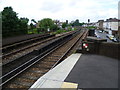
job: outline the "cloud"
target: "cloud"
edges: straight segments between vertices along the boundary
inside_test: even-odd
[[[33,19],[39,20],[44,18],[48,18],[57,19],[63,21],[67,20],[66,19],[70,21],[77,19],[78,19],[82,22],[87,22],[87,19],[92,19],[90,20],[94,22],[100,19],[104,19],[118,17],[118,1],[120,0],[2,0],[0,3],[0,10],[4,10],[2,9],[7,6],[12,6],[15,12],[16,11],[18,13],[19,17],[28,17],[30,19],[35,18]]]
[[[62,3],[55,2],[49,1],[47,2],[43,2],[42,7],[39,9],[53,13],[59,12],[59,11],[63,9],[62,4]]]

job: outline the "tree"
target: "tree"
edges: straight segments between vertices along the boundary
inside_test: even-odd
[[[31,19],[31,22],[38,23],[33,19]]]
[[[19,19],[16,12],[14,11],[13,11],[12,7],[5,7],[3,11],[1,12],[2,14],[2,33],[3,37],[13,36],[23,34],[27,34],[27,24],[29,20],[26,18],[21,18]]]
[[[53,32],[54,31],[55,31],[59,29],[59,27],[58,26],[54,24],[51,28]]]
[[[36,27],[32,24],[34,23],[30,23],[30,28],[32,31],[33,34],[33,29]]]
[[[2,31],[3,29],[2,33],[3,31],[3,36],[11,35],[10,34],[10,32],[14,32],[17,27],[16,23],[20,22],[19,21],[17,15],[17,13],[13,11],[12,7],[5,7],[3,11],[2,12]]]
[[[28,24],[29,20],[28,18],[20,18],[19,21],[20,21],[19,25],[20,25],[19,29],[22,29],[18,31],[23,31],[20,33],[26,34],[27,32],[28,27],[27,22]]]
[[[53,29],[54,25],[55,25],[53,20],[49,18],[45,18],[40,21],[40,25],[39,25],[42,30],[42,31],[47,32],[47,31],[49,27],[50,31],[53,31],[54,27]]]
[[[68,26],[66,25],[68,24],[64,23],[62,24],[62,28],[64,28]]]
[[[76,19],[76,21],[72,24],[75,26],[79,26],[80,24],[78,19]]]
[[[86,23],[82,22],[84,23],[80,23],[80,26],[84,25]]]
[[[57,26],[58,25],[60,21],[58,20],[54,20],[54,22]]]

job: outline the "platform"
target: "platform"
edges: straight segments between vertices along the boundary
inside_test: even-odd
[[[76,88],[80,89],[87,88],[118,88],[118,60],[103,56],[87,54],[73,54],[70,56],[54,68],[52,69],[47,73],[40,78],[32,85],[30,89],[35,88]]]
[[[42,35],[40,34],[29,34],[25,35],[21,35],[13,37],[5,38],[2,39],[2,46],[4,46],[10,44],[11,44],[22,41],[32,38],[38,37]]]

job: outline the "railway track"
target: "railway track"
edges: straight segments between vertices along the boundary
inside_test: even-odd
[[[15,47],[13,50],[11,50],[9,51],[9,49],[10,47],[9,45],[8,50],[5,51],[8,51],[10,52],[7,53],[2,56],[2,63],[3,65],[8,63],[16,59],[17,58],[18,58],[30,52],[31,52],[37,48],[38,48],[42,45],[46,43],[49,43],[50,41],[55,39],[61,37],[61,34],[60,36],[49,35],[51,36],[47,35],[47,36],[35,38],[27,41],[21,42],[16,44],[11,46],[12,48],[11,49],[14,47]],[[27,42],[31,42],[26,45],[22,45]],[[15,45],[19,46],[16,48],[16,46]],[[67,35],[65,34],[63,35],[62,36]],[[6,48],[2,48],[4,49],[8,49]],[[41,40],[42,39],[44,40]]]
[[[25,40],[18,42],[5,46],[1,48],[0,49],[2,52],[2,57],[1,55],[3,62],[2,62],[4,65],[4,61],[10,59],[11,59],[12,55],[15,55],[16,53],[20,53],[19,52],[31,47],[33,46],[31,44],[35,43],[34,45],[35,47],[35,44],[36,44],[43,41],[43,40],[47,40],[46,39],[54,37],[55,35],[46,34],[44,35],[43,35],[36,37]]]
[[[12,49],[17,48],[19,48],[16,46],[20,46],[18,47],[23,46],[24,43],[24,45],[29,43],[32,44],[30,43],[35,42],[42,39],[47,38],[51,36],[50,34],[44,34],[39,36],[31,38],[30,38],[23,40],[17,41],[13,43],[5,45],[1,48],[0,47],[0,51],[1,49],[4,55],[4,52],[6,55],[6,53],[11,51]]]
[[[86,35],[86,31],[83,31],[79,34],[78,34],[72,38],[71,39],[67,39],[66,42],[63,43],[58,46],[53,48],[50,52],[47,53],[43,56],[39,58],[37,58],[37,60],[30,64],[26,67],[21,69],[20,72],[19,71],[16,75],[12,75],[14,76],[10,78],[12,79],[7,80],[0,85],[3,85],[3,88],[29,88],[39,77],[43,75],[59,63],[62,61],[60,60],[64,60],[63,59],[74,46],[76,46],[76,43]],[[5,82],[8,81],[10,82]]]
[[[4,82],[11,77],[13,77],[11,76],[17,73],[22,71],[20,71],[20,70],[32,63],[42,56],[42,54],[46,53],[47,52],[53,48],[53,46],[56,47],[53,45],[58,45],[60,41],[61,42],[62,40],[62,42],[71,36],[73,35],[71,34],[74,34],[78,32],[79,31],[76,31],[66,34],[63,36],[50,41],[50,42],[45,45],[43,45],[40,49],[36,50],[34,50],[34,51],[27,54],[23,56],[8,63],[3,65],[2,66],[3,71],[2,72],[2,77],[1,76],[0,81],[2,79],[3,83]]]

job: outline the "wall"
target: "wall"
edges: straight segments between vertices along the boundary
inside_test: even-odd
[[[99,49],[98,53],[101,55],[107,56],[110,57],[115,58],[120,60],[120,43],[104,43],[106,42],[99,44]]]
[[[99,29],[103,29],[103,21],[100,21],[99,24]]]
[[[104,42],[100,43],[96,42],[87,42],[89,46],[88,45],[89,49],[89,53],[93,54],[97,54],[102,55],[113,58],[118,59],[120,60],[120,43],[112,43]],[[87,53],[84,49],[83,52],[83,53]]]

